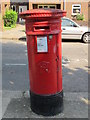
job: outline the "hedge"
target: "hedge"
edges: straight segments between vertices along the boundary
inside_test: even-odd
[[[82,14],[77,14],[76,19],[79,20],[84,20],[84,15]]]
[[[18,15],[16,14],[18,13],[12,10],[6,10],[4,17],[3,15],[4,23],[5,28],[6,27],[10,27],[15,26],[16,22],[17,22],[17,17]]]

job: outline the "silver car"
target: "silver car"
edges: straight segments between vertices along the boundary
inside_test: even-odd
[[[86,26],[80,26],[75,22],[72,20],[68,18],[64,17],[63,19],[62,17],[62,39],[79,39],[86,43],[89,43],[90,41],[90,29]]]

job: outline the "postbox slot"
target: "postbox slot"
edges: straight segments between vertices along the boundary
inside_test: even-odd
[[[50,30],[50,26],[35,26],[34,29],[34,31],[46,31]]]

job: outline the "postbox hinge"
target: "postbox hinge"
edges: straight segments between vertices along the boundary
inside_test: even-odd
[[[59,57],[57,55],[56,61],[58,62],[59,61]]]

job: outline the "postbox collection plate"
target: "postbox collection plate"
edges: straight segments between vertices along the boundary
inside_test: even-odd
[[[41,52],[39,53],[44,52],[48,52],[48,45],[47,40],[47,36],[40,36],[38,37],[37,38],[37,51],[38,53]]]

